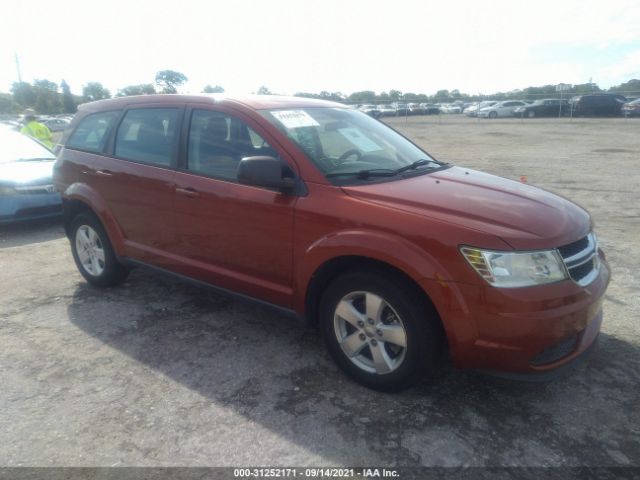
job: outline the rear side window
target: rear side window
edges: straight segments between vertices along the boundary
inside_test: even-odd
[[[148,108],[146,109],[132,109],[127,111],[118,129],[115,144],[115,156],[125,159],[162,166],[170,166],[176,130],[177,129],[178,109],[174,108]]]
[[[111,112],[104,112],[91,114],[82,119],[74,131],[70,136],[66,144],[68,148],[83,150],[93,152],[100,152],[103,150],[108,134],[118,115],[118,112],[113,111]]]

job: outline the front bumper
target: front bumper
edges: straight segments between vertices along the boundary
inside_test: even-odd
[[[62,202],[60,194],[56,192],[55,193],[21,194],[4,196],[0,196],[0,224],[9,223],[59,216],[62,214]]]
[[[602,300],[610,279],[610,270],[606,261],[601,254],[600,270],[595,280],[584,288],[569,279],[558,283],[525,288],[507,289],[494,288],[488,285],[474,285],[423,279],[422,286],[431,297],[442,319],[455,366],[461,368],[505,373],[543,375],[570,363],[588,350],[598,336],[602,320]]]

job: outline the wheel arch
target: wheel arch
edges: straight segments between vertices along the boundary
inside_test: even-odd
[[[114,250],[116,256],[122,256],[124,249],[124,235],[115,218],[108,209],[106,203],[98,193],[87,185],[80,183],[76,183],[69,186],[65,191],[63,195],[63,219],[65,231],[68,237],[71,235],[70,228],[74,218],[79,214],[83,212],[88,212],[94,215],[102,224],[108,236]]]
[[[423,289],[417,280],[398,267],[379,259],[358,255],[343,255],[329,259],[316,268],[310,279],[306,289],[304,310],[306,319],[315,326],[318,322],[318,315],[321,298],[323,293],[332,281],[346,272],[354,270],[369,271],[373,273],[378,273],[393,277],[399,282],[406,284],[408,288],[412,289],[427,305],[433,312],[441,329],[441,333],[447,345],[448,341],[442,319],[428,292]]]

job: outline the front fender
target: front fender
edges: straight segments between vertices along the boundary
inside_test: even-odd
[[[118,223],[110,211],[103,197],[94,189],[85,183],[79,182],[75,182],[68,186],[63,193],[63,199],[69,201],[79,201],[83,203],[92,210],[101,222],[106,231],[115,253],[117,257],[124,256],[124,234]]]
[[[416,283],[425,278],[440,278],[444,280],[449,280],[448,274],[439,261],[428,252],[408,240],[393,233],[374,231],[362,229],[354,229],[345,231],[335,232],[322,237],[297,254],[294,263],[298,267],[295,273],[295,288],[298,293],[294,307],[300,313],[304,312],[306,293],[315,272],[325,263],[339,257],[356,256],[368,258],[388,264],[402,271],[412,278]]]

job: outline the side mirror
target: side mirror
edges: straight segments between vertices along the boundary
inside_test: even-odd
[[[291,191],[295,186],[295,178],[283,176],[284,166],[280,160],[270,156],[253,156],[242,158],[239,164],[237,174],[238,181],[243,184],[263,187],[274,188],[283,191]]]

